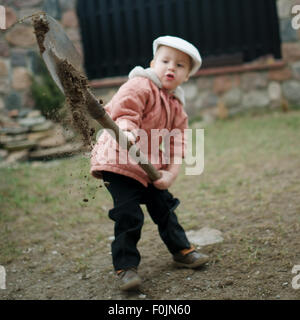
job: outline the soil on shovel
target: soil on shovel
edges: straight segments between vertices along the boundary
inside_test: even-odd
[[[66,97],[66,101],[72,114],[73,124],[77,130],[81,133],[84,144],[92,149],[92,137],[96,129],[90,127],[89,122],[87,115],[87,110],[86,105],[87,103],[85,94],[88,87],[88,79],[79,72],[66,60],[62,60],[57,63],[57,70],[58,76],[63,86]]]
[[[34,29],[35,36],[36,34],[37,41],[40,51],[41,54],[44,54],[43,53],[46,49],[44,45],[45,35],[49,30],[49,27],[48,22],[36,16],[32,18]]]
[[[81,135],[84,145],[91,149],[92,147],[92,137],[96,129],[90,127],[87,108],[86,107],[87,102],[86,99],[86,92],[89,87],[87,78],[83,74],[76,70],[72,64],[66,59],[59,59],[52,50],[53,57],[56,59],[56,71],[62,85],[66,99],[66,105],[71,113],[72,123],[74,127]],[[44,43],[46,33],[49,31],[49,26],[46,20],[39,16],[34,18],[33,22],[36,36],[41,55],[46,50]]]

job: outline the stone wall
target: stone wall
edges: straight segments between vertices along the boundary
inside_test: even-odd
[[[264,57],[252,63],[238,67],[231,67],[202,70],[185,85],[187,104],[187,110],[190,116],[206,115],[213,116],[231,114],[251,108],[258,108],[268,106],[277,107],[283,104],[298,104],[300,97],[300,32],[293,29],[291,25],[291,9],[293,5],[300,4],[300,0],[277,0],[278,11],[280,20],[283,60],[279,63],[270,57]],[[7,11],[7,31],[1,30],[0,39],[0,112],[33,108],[34,102],[30,94],[30,87],[37,63],[38,50],[30,19],[21,24],[17,24],[10,28],[16,21],[37,11],[44,10],[61,22],[71,40],[73,41],[78,50],[82,53],[80,34],[75,9],[76,0],[1,0]],[[107,102],[126,78],[95,81],[91,83],[97,95]]]
[[[34,110],[35,103],[31,94],[31,86],[33,78],[38,72],[41,60],[31,20],[27,19],[20,23],[18,21],[37,12],[45,11],[61,22],[69,37],[81,53],[82,51],[77,17],[75,11],[75,0],[2,0],[0,4],[6,7],[6,30],[0,30],[0,162],[0,166],[11,163],[17,160],[36,159],[48,159],[78,152],[82,149],[82,145],[77,139],[71,129],[66,130],[61,126],[45,118],[38,110]]]
[[[288,105],[299,105],[300,97],[300,31],[294,30],[291,24],[292,16],[291,9],[293,5],[300,4],[300,0],[277,0],[282,44],[282,60],[276,61],[270,56],[263,57],[251,63],[242,65],[207,69],[202,69],[184,85],[187,103],[186,110],[191,117],[202,117],[208,121],[217,117],[224,118],[229,115],[253,109],[259,110],[267,107],[288,109]],[[20,19],[39,11],[44,10],[61,22],[66,32],[77,48],[82,54],[82,49],[78,22],[75,11],[76,0],[2,0],[1,4],[6,7],[7,17],[7,30],[0,30],[0,127],[5,127],[7,123],[14,126],[19,126],[23,118],[28,116],[33,117],[30,112],[34,105],[30,92],[33,76],[37,73],[39,56],[37,45],[30,20],[26,20],[22,23],[15,23]],[[126,77],[92,80],[91,85],[96,95],[107,103],[120,85],[126,81]]]
[[[247,64],[240,66],[206,69],[201,70],[183,86],[185,90],[186,98],[187,102],[186,109],[190,117],[202,117],[206,120],[212,120],[217,117],[222,118],[241,112],[248,110],[261,110],[267,107],[274,108],[282,108],[286,111],[290,105],[300,105],[300,31],[294,30],[291,24],[292,17],[291,10],[292,6],[296,4],[300,4],[300,0],[277,0],[277,4],[280,23],[280,28],[282,43],[282,60],[276,62],[272,56],[266,56]],[[106,103],[116,91],[118,86],[124,82],[127,78],[117,78],[97,81],[92,81],[92,85],[98,96],[100,96]]]
[[[32,78],[38,65],[37,59],[39,55],[36,41],[30,18],[21,23],[15,23],[20,19],[42,10],[47,12],[56,18],[61,22],[70,38],[74,43],[77,48],[81,51],[81,43],[77,18],[74,10],[75,0],[2,0],[1,4],[5,6],[6,10],[7,30],[0,30],[0,113],[2,109],[11,110],[25,108],[33,108],[34,102],[30,94],[30,87],[32,82]]]

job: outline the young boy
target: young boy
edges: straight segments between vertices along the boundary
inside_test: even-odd
[[[136,137],[135,133],[142,129],[146,132],[149,141],[146,150],[141,144],[141,149],[151,160],[151,142],[158,138],[161,143],[165,137],[157,137],[159,130],[168,129],[163,132],[170,132],[174,129],[178,129],[183,134],[175,135],[170,144],[170,155],[168,164],[163,163],[163,152],[159,150],[159,162],[153,165],[159,170],[161,177],[152,183],[146,174],[136,163],[128,162],[112,137],[106,131],[101,135],[92,151],[91,166],[91,173],[97,178],[101,178],[108,184],[105,184],[113,199],[114,208],[109,211],[109,216],[115,223],[115,238],[112,244],[112,256],[114,269],[120,278],[120,290],[128,290],[136,288],[141,284],[141,279],[137,272],[137,268],[140,262],[140,255],[137,249],[137,243],[140,238],[144,216],[139,204],[145,204],[152,219],[158,226],[159,235],[172,255],[175,264],[180,267],[197,268],[208,261],[208,256],[197,252],[187,239],[185,232],[180,224],[174,211],[179,204],[179,200],[172,195],[167,189],[173,184],[180,170],[180,164],[175,160],[184,156],[185,141],[183,132],[188,126],[187,115],[183,108],[184,103],[184,93],[180,86],[184,82],[200,68],[202,62],[198,50],[190,43],[180,38],[169,36],[163,36],[153,41],[153,49],[154,57],[148,69],[137,67],[130,72],[129,79],[118,91],[105,108],[112,118],[125,133],[130,141],[135,142]],[[179,144],[184,148],[176,148]]]

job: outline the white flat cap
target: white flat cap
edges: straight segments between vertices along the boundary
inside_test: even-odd
[[[185,53],[191,57],[193,62],[193,65],[189,75],[194,75],[202,65],[202,60],[199,52],[197,48],[189,42],[185,40],[178,37],[170,36],[162,36],[153,41],[153,54],[155,55],[156,52],[159,46],[162,45],[168,46],[179,50]]]

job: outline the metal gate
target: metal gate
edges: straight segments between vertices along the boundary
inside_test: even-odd
[[[197,46],[204,60],[203,67],[231,64],[251,61],[265,54],[272,54],[277,59],[281,58],[279,27],[276,4],[276,0],[87,0],[77,0],[77,8],[85,57],[85,67],[87,74],[90,79],[127,75],[132,68],[137,65],[148,67],[152,57],[152,41],[160,35],[172,35],[182,37]]]

